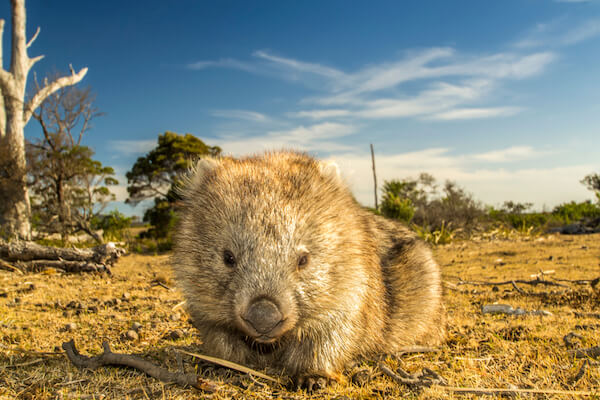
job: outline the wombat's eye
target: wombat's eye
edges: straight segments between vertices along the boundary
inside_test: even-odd
[[[309,258],[308,254],[302,254],[298,259],[298,267],[300,268],[305,266],[308,264]]]
[[[235,267],[236,263],[236,261],[235,257],[231,251],[227,250],[225,250],[223,256],[223,260],[226,265],[230,267]]]

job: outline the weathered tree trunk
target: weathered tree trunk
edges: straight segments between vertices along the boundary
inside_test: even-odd
[[[3,67],[2,47],[0,46],[0,89],[1,95],[0,106],[4,106],[0,112],[0,235],[10,238],[30,239],[31,235],[30,214],[30,205],[27,187],[25,152],[24,127],[30,119],[32,113],[46,97],[62,87],[76,84],[86,75],[87,67],[76,73],[72,70],[71,76],[62,77],[40,89],[29,101],[25,101],[25,92],[28,74],[32,66],[44,56],[39,56],[31,58],[27,55],[27,49],[39,34],[39,28],[30,41],[26,42],[26,17],[24,0],[11,0],[12,12],[12,51],[10,71],[6,71]],[[0,20],[0,43],[1,44],[4,25],[4,20]]]
[[[34,272],[49,268],[61,269],[67,272],[104,272],[111,273],[110,268],[118,258],[127,252],[123,249],[115,246],[114,243],[109,243],[89,249],[74,249],[50,247],[40,245],[32,242],[18,241],[8,243],[0,242],[0,259],[13,268],[25,272]]]

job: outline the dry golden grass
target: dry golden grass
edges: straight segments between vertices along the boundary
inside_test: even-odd
[[[176,349],[198,352],[199,337],[179,305],[181,298],[180,292],[150,285],[154,279],[172,287],[168,256],[129,255],[122,258],[114,268],[114,276],[42,274],[22,275],[0,270],[0,304],[0,398],[39,399],[105,398],[109,399],[268,398],[302,399],[309,397],[304,391],[289,391],[284,387],[239,373],[204,364],[195,364],[191,357],[183,356],[185,371],[195,371],[218,382],[219,390],[212,395],[161,383],[136,371],[110,367],[92,371],[79,370],[70,364],[60,349],[62,343],[73,338],[82,354],[100,354],[102,340],[108,340],[114,352],[136,353],[175,372],[178,368]],[[600,319],[577,317],[574,312],[600,312],[600,294],[586,285],[569,284],[574,289],[564,293],[562,288],[518,285],[524,291],[542,293],[536,296],[519,294],[512,286],[486,286],[456,285],[459,281],[528,279],[540,271],[554,270],[553,278],[572,279],[590,279],[600,276],[600,235],[564,236],[553,235],[536,238],[525,237],[508,240],[489,240],[457,242],[434,249],[447,283],[445,298],[449,319],[449,341],[436,353],[403,355],[400,362],[405,370],[416,373],[426,366],[440,374],[454,387],[553,389],[563,391],[588,391],[596,394],[586,398],[600,398],[600,366],[591,365],[574,385],[570,383],[584,361],[576,360],[563,343],[563,337],[571,331],[583,336],[583,347],[600,346]],[[363,385],[349,383],[334,385],[316,394],[313,398],[390,398],[445,399],[459,396],[443,388],[435,387],[412,391],[395,383],[381,373],[374,362],[366,361],[345,373],[349,378],[362,368]],[[514,316],[481,314],[481,306],[495,302],[530,309],[542,309],[552,312],[552,316]],[[134,322],[140,322],[139,340],[126,340],[121,338]],[[570,395],[544,394],[537,398],[570,398]],[[388,366],[397,368],[399,360],[387,359]],[[169,334],[180,329],[181,337],[174,340]],[[78,325],[74,330],[64,330],[69,322]],[[36,286],[32,291],[16,292],[29,287],[31,282]],[[461,398],[479,398],[474,393]]]

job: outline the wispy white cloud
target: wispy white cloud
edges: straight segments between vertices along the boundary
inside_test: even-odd
[[[448,121],[449,120],[456,120],[475,119],[496,117],[513,115],[521,111],[521,108],[515,107],[495,107],[491,108],[459,108],[431,115],[431,119]]]
[[[253,53],[255,57],[268,61],[283,68],[288,68],[295,71],[311,73],[325,77],[336,79],[342,79],[346,76],[342,71],[316,63],[309,63],[290,58],[283,57],[274,55],[264,50],[260,50]]]
[[[325,122],[306,126],[301,125],[291,129],[283,130],[270,131],[260,135],[251,136],[251,137],[227,134],[223,134],[213,140],[217,144],[222,146],[227,152],[237,156],[250,153],[255,153],[267,150],[286,149],[311,150],[316,150],[332,152],[351,150],[350,146],[337,143],[335,140],[355,133],[357,131],[357,127],[353,125],[330,122]]]
[[[516,48],[525,49],[529,49],[537,47],[545,47],[554,48],[573,45],[593,38],[600,35],[600,18],[593,18],[582,21],[578,21],[574,22],[566,18],[562,18],[550,22],[538,24],[523,37],[513,44]]]
[[[224,68],[237,69],[249,72],[255,73],[259,73],[260,69],[255,65],[251,63],[245,62],[230,58],[224,58],[226,59],[214,60],[209,60],[193,62],[186,65],[187,69],[194,70],[203,70],[209,68]]]
[[[352,113],[348,110],[344,109],[325,109],[321,110],[306,110],[287,114],[292,117],[297,117],[304,118],[304,117],[312,119],[321,119],[341,117],[349,116]]]
[[[473,155],[470,158],[474,160],[489,162],[506,162],[533,158],[549,153],[536,150],[529,146],[513,146],[503,149],[495,150]]]
[[[124,154],[129,155],[147,153],[157,145],[156,138],[151,140],[114,140],[109,142],[110,147],[115,151]]]
[[[230,119],[235,119],[251,121],[258,122],[265,122],[270,120],[270,118],[263,114],[257,112],[245,110],[215,110],[211,111],[211,115],[221,118]]]
[[[570,45],[578,43],[594,37],[600,35],[600,19],[593,19],[587,21],[576,27],[566,32],[562,38],[561,42],[565,45]]]

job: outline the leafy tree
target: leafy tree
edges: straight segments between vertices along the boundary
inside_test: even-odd
[[[40,105],[38,112],[34,112],[33,117],[40,123],[44,137],[27,143],[27,151],[29,186],[32,194],[33,221],[38,232],[49,233],[59,232],[64,242],[69,235],[82,231],[86,232],[100,243],[103,239],[96,234],[92,226],[92,221],[114,198],[108,187],[119,183],[114,177],[114,170],[92,159],[94,153],[92,149],[81,144],[84,133],[90,129],[92,120],[101,114],[94,106],[95,97],[89,88],[68,87],[63,88],[52,94]]]
[[[584,179],[580,182],[583,184],[590,190],[594,191],[598,200],[599,204],[600,202],[600,174],[591,174],[584,177]]]
[[[129,197],[127,203],[135,205],[144,200],[154,199],[154,206],[146,211],[144,215],[144,221],[150,223],[151,228],[147,233],[151,238],[163,238],[167,237],[175,223],[175,205],[179,198],[174,188],[177,184],[178,176],[189,168],[194,160],[201,157],[210,156],[215,157],[220,155],[222,149],[217,146],[210,146],[191,134],[180,135],[173,132],[166,132],[158,137],[158,145],[143,157],[139,157],[131,170],[127,173]]]

